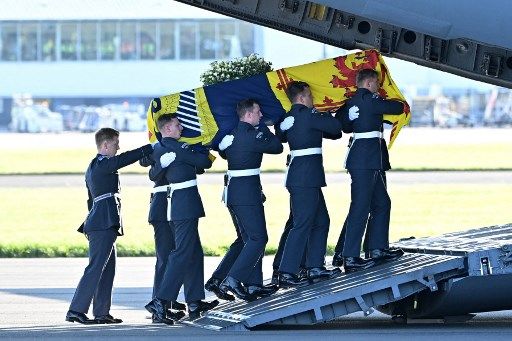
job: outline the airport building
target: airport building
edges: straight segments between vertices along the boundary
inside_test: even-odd
[[[0,15],[0,74],[2,81],[0,88],[0,125],[8,125],[14,96],[30,96],[36,101],[45,100],[53,110],[64,105],[96,106],[125,103],[148,105],[150,98],[201,86],[199,76],[212,61],[243,56],[256,53],[273,63],[274,68],[311,62],[327,56],[344,54],[342,50],[259,26],[168,0],[3,0]]]

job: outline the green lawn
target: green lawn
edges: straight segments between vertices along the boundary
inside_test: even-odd
[[[85,188],[60,187],[56,188],[2,188],[0,198],[1,213],[0,218],[0,256],[19,255],[31,256],[44,255],[84,255],[86,251],[86,239],[75,230],[86,215]],[[389,189],[393,204],[391,224],[391,240],[412,236],[421,237],[478,227],[512,222],[510,203],[512,196],[512,185],[471,185],[465,184],[437,185],[433,184],[395,185],[391,183]],[[147,255],[153,253],[153,232],[147,221],[149,188],[125,186],[122,191],[123,203],[123,218],[126,235],[118,239],[120,254]],[[236,236],[226,208],[220,202],[221,185],[202,185],[200,189],[206,211],[207,217],[200,220],[200,233],[204,249],[208,255],[220,255]],[[267,252],[275,250],[288,214],[288,193],[280,184],[264,185],[268,200],[265,205],[269,240]],[[329,236],[329,245],[334,246],[347,212],[350,198],[349,188],[344,185],[331,185],[324,190],[331,218],[331,228]]]

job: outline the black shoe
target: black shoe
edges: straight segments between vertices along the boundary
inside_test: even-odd
[[[97,316],[94,320],[99,324],[118,324],[123,322],[122,319],[114,318],[112,315],[108,314],[107,315]]]
[[[332,270],[328,270],[324,267],[314,267],[316,268],[312,268],[308,269],[307,274],[308,280],[312,283],[316,283],[323,280],[331,279],[341,274],[341,270],[338,268],[336,268]]]
[[[158,298],[155,298],[145,306],[145,309],[153,315],[152,318],[154,323],[164,323],[169,325],[173,325],[174,321],[173,320],[166,317],[166,314],[165,301]]]
[[[281,272],[279,274],[279,288],[286,288],[301,287],[309,284],[307,278],[299,278],[297,275]]]
[[[167,309],[166,312],[166,317],[175,321],[179,321],[181,319],[186,315],[184,311],[179,310],[175,310]]]
[[[66,315],[66,316],[65,320],[69,322],[77,322],[83,324],[97,324],[96,320],[92,319],[89,319],[86,315],[86,314],[69,310]]]
[[[226,294],[229,292],[233,293],[237,298],[247,301],[252,301],[256,299],[256,297],[248,293],[247,290],[240,281],[228,275],[219,285],[219,289],[222,293]]]
[[[391,249],[387,248],[389,249],[375,249],[370,251],[369,254],[370,258],[373,259],[378,262],[384,262],[396,260],[403,256],[404,252],[403,250],[399,249]]]
[[[299,271],[297,275],[299,279],[307,279],[308,277],[308,270],[305,268],[301,267],[299,270]]]
[[[247,287],[247,291],[249,295],[260,297],[260,298],[267,297],[273,294],[278,290],[278,286],[274,284],[264,286],[262,285],[248,285]]]
[[[343,257],[341,253],[342,252],[335,252],[333,256],[332,265],[332,266],[339,267],[343,266]]]
[[[174,310],[185,311],[186,311],[187,308],[185,304],[177,301],[172,301],[170,307],[168,307]]]
[[[188,312],[189,318],[194,319],[195,319],[201,316],[201,312],[205,312],[214,308],[219,304],[219,300],[214,300],[210,302],[206,301],[203,301],[199,300],[194,302],[188,303]]]
[[[367,269],[372,267],[376,265],[377,263],[372,259],[365,259],[358,257],[345,257],[343,258],[345,273],[349,273],[353,272]]]
[[[232,295],[228,293],[224,292],[219,288],[221,281],[220,279],[212,277],[206,282],[205,287],[204,285],[205,290],[212,292],[220,299],[230,301],[234,301],[235,299],[236,298]]]
[[[278,285],[279,281],[279,273],[277,269],[274,269],[272,275],[271,280],[271,284],[276,285]]]

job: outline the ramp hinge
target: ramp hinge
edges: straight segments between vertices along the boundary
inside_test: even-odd
[[[291,1],[285,0],[281,0],[279,4],[279,9],[282,11],[288,11],[292,13],[295,13],[298,9],[299,5],[299,1],[295,0]]]
[[[401,298],[401,294],[399,289],[397,285],[395,285],[391,286],[391,287],[394,299],[398,299]]]
[[[424,58],[429,61],[436,62],[444,63],[445,59],[446,51],[446,41],[442,39],[436,38],[429,36],[425,36],[424,49]]]
[[[361,296],[356,296],[355,298],[361,310],[363,311],[365,317],[373,313],[374,311],[374,309],[368,306],[365,302]]]
[[[314,310],[315,318],[317,322],[320,322],[324,320],[323,317],[322,310],[321,312],[321,307],[315,307]]]
[[[435,281],[432,275],[430,275],[425,278],[418,279],[419,282],[423,284],[431,290],[429,291],[437,291],[438,289],[437,283]]]
[[[397,36],[397,32],[395,31],[384,30],[380,27],[377,31],[375,38],[375,44],[379,51],[387,54],[392,53],[396,44]]]
[[[502,69],[503,58],[500,56],[495,55],[487,53],[484,53],[483,59],[481,64],[480,67],[481,70],[485,75],[497,78],[500,74]]]
[[[344,21],[344,17],[342,12],[337,11],[335,15],[335,24],[337,27],[341,27],[345,29],[351,29],[355,20],[355,17],[351,16],[348,16]]]

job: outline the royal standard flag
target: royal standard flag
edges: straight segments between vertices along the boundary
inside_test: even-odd
[[[200,143],[205,146],[217,147],[218,142],[235,127],[238,121],[236,106],[239,101],[249,98],[255,99],[260,104],[264,122],[269,125],[276,123],[292,106],[285,93],[288,84],[292,81],[303,81],[308,83],[313,94],[314,106],[320,111],[334,111],[341,107],[347,99],[353,95],[356,89],[355,79],[358,70],[368,68],[375,69],[379,73],[380,94],[383,98],[396,99],[405,102],[406,111],[400,115],[384,115],[384,121],[392,124],[389,145],[391,147],[401,128],[410,122],[410,110],[403,96],[391,77],[381,55],[375,50],[367,50],[347,55],[293,67],[285,68],[241,79],[224,82],[153,99],[149,107],[147,115],[148,131],[150,142],[156,142],[159,136],[156,120],[163,114],[172,114],[176,116],[184,128],[180,140],[192,144]]]

